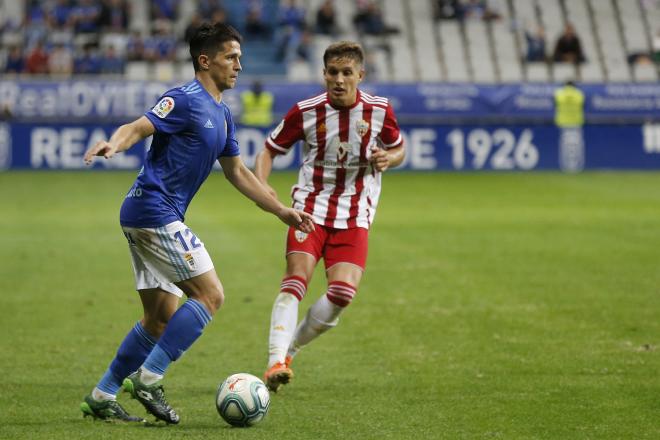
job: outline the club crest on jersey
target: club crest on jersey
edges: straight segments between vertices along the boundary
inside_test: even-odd
[[[296,230],[294,234],[296,240],[300,243],[304,242],[308,236],[308,234],[304,232],[297,230]]]
[[[357,132],[361,138],[362,137],[365,136],[369,129],[369,123],[364,120],[361,120],[356,123]]]
[[[184,256],[184,258],[187,263],[192,270],[195,270],[196,268],[196,263],[193,257],[190,253],[186,253]]]
[[[155,105],[151,111],[157,116],[162,119],[166,117],[173,109],[175,104],[174,99],[170,97],[164,97]]]

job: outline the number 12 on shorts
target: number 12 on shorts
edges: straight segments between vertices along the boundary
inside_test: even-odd
[[[184,250],[189,252],[190,248],[195,249],[203,246],[203,243],[199,242],[195,234],[189,229],[185,229],[183,235],[181,231],[177,231],[174,236],[181,244]],[[190,237],[189,243],[190,247],[183,236]]]

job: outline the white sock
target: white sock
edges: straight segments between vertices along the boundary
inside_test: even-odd
[[[281,292],[277,297],[274,303],[271,316],[271,323],[269,337],[269,357],[268,366],[269,368],[276,363],[284,363],[286,352],[296,327],[298,315],[298,307],[299,301],[293,294]]]
[[[305,317],[298,326],[296,330],[292,341],[288,349],[288,355],[294,357],[300,349],[319,336],[337,325],[339,316],[343,308],[331,302],[324,293],[310,308]]]
[[[93,399],[97,401],[117,400],[116,399],[116,395],[111,394],[103,391],[95,387],[92,392],[91,394]]]
[[[153,372],[143,367],[140,370],[140,381],[146,385],[152,385],[157,382],[163,379],[163,375]]]

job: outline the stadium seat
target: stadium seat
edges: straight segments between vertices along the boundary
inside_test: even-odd
[[[126,79],[131,80],[146,80],[150,78],[150,66],[148,62],[144,61],[132,61],[127,63],[125,71]]]

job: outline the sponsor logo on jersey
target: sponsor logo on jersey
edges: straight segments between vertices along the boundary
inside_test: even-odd
[[[155,105],[152,111],[155,115],[162,119],[166,117],[173,109],[175,104],[173,98],[169,97],[164,97]]]
[[[361,138],[362,137],[365,136],[369,129],[369,123],[364,120],[361,120],[356,123],[357,132]]]
[[[204,125],[205,128],[214,128],[214,126],[211,120],[209,118]]]
[[[327,129],[326,130],[326,126],[325,123],[321,123],[318,129],[318,132],[321,133],[325,133]]]
[[[296,240],[300,243],[304,242],[308,236],[308,234],[304,232],[296,230],[294,234]]]
[[[349,146],[348,143],[342,142],[340,142],[337,148],[337,158],[339,162],[343,162],[346,160],[348,153]]]

